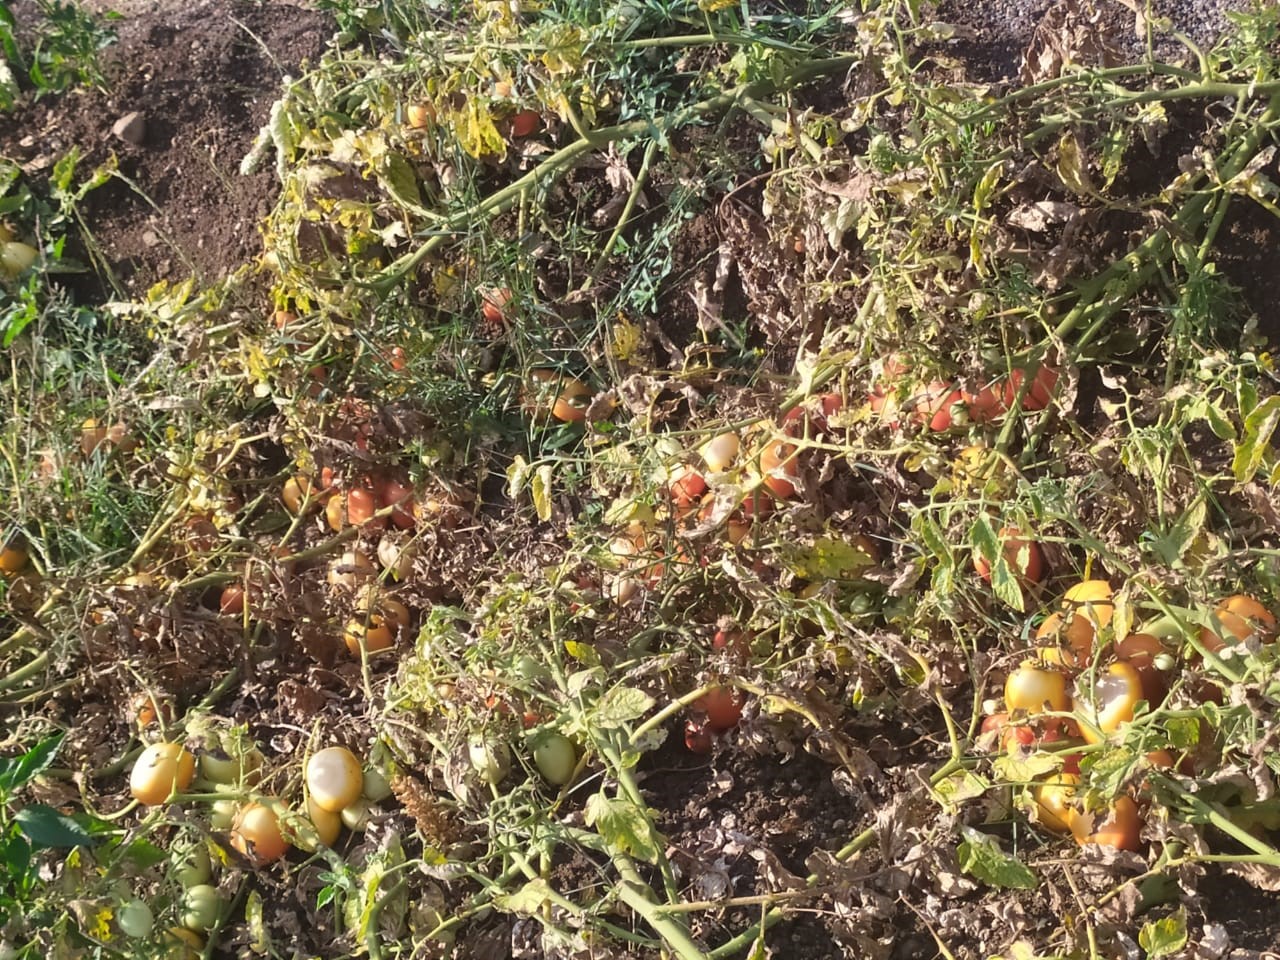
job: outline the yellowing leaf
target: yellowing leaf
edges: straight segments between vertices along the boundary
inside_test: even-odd
[[[486,104],[479,97],[471,97],[460,113],[453,115],[453,123],[459,144],[466,153],[476,159],[489,155],[505,157],[507,144],[497,129],[492,116]]]
[[[553,468],[549,463],[539,466],[532,479],[530,491],[537,515],[540,521],[545,522],[550,521],[552,514],[552,500],[551,496],[553,476]]]
[[[1068,132],[1059,140],[1057,171],[1063,183],[1072,191],[1079,194],[1090,195],[1095,192],[1088,173],[1086,160],[1080,145],[1074,133]]]
[[[648,863],[656,863],[662,846],[662,838],[640,808],[626,800],[609,798],[599,793],[590,798],[586,806],[585,815],[587,824],[594,827],[610,846]]]
[[[632,323],[623,317],[613,326],[611,342],[609,347],[611,355],[620,362],[626,363],[632,359],[640,348],[642,343],[642,332],[640,327]]]

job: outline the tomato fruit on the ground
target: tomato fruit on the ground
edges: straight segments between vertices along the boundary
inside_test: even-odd
[[[363,784],[363,775],[359,761],[351,751],[342,746],[334,746],[317,751],[308,758],[305,770],[305,780],[310,796],[320,808],[336,814],[360,797]]]
[[[287,850],[287,844],[282,834],[276,812],[267,805],[260,803],[250,803],[239,811],[233,822],[231,830],[231,846],[257,866],[261,866],[281,858]]]
[[[710,689],[701,697],[696,700],[693,705],[695,709],[706,715],[708,728],[714,732],[725,732],[737,725],[741,718],[742,710],[742,698],[733,687],[718,686]]]
[[[195,757],[180,743],[166,742],[151,745],[144,750],[135,763],[130,776],[130,788],[132,796],[148,807],[165,803],[173,793],[185,790],[194,778],[195,766]]]
[[[1023,584],[1037,583],[1043,578],[1045,570],[1043,552],[1039,544],[1035,541],[1023,536],[1017,527],[1007,526],[999,531],[998,537],[1005,562]],[[991,582],[992,573],[990,564],[983,555],[975,551],[973,558],[975,570],[984,581]]]
[[[551,732],[543,735],[535,742],[533,750],[533,759],[541,775],[552,785],[561,786],[569,782],[576,767],[577,761],[576,750],[571,740],[562,734]]]
[[[1075,712],[1081,720],[1081,733],[1087,743],[1098,743],[1133,719],[1135,706],[1143,699],[1142,679],[1136,668],[1127,662],[1119,661],[1097,669],[1096,674],[1088,673],[1082,674],[1077,683],[1084,688],[1075,701]]]
[[[1097,844],[1127,851],[1139,851],[1141,844],[1140,837],[1142,821],[1138,807],[1134,800],[1127,796],[1120,796],[1114,800],[1105,814],[1077,813],[1071,824],[1071,831],[1079,844]]]
[[[1005,687],[1005,702],[1007,711],[1022,710],[1030,715],[1047,711],[1065,711],[1071,706],[1065,676],[1061,673],[1026,662],[1009,674]]]
[[[684,740],[687,749],[691,752],[704,755],[711,752],[713,745],[713,737],[705,723],[690,720],[685,723]]]
[[[1216,653],[1228,645],[1239,643],[1255,638],[1264,643],[1275,640],[1277,622],[1276,617],[1262,604],[1250,596],[1239,594],[1227,598],[1220,602],[1213,614],[1213,623],[1201,630],[1199,637],[1201,644],[1211,652]]]

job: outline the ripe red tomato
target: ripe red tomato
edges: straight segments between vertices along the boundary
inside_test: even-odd
[[[538,130],[541,124],[541,117],[539,113],[533,110],[523,110],[514,115],[511,122],[511,132],[513,138],[521,138],[529,136]]]
[[[731,652],[739,656],[746,657],[750,655],[749,639],[744,631],[736,629],[718,629],[713,636],[712,643],[713,648],[719,650],[728,648]]]
[[[1060,373],[1053,366],[1041,365],[1034,373],[1032,383],[1022,401],[1022,410],[1030,412],[1043,410],[1051,403]],[[1016,396],[1026,378],[1026,372],[1021,369],[1012,371],[1004,387],[1003,398],[1006,408],[1012,408]]]
[[[703,755],[711,753],[713,744],[713,739],[705,724],[692,720],[688,720],[685,725],[684,740],[686,747],[690,752]]]
[[[998,382],[984,387],[975,394],[964,393],[962,399],[966,406],[970,420],[979,424],[983,424],[993,421],[1008,411],[1003,400],[1003,388]]]
[[[1024,585],[1038,582],[1044,577],[1044,559],[1042,550],[1037,542],[1022,537],[1018,527],[1006,526],[1000,530],[998,537],[1002,545],[1002,551],[1006,562]],[[979,553],[975,552],[973,556],[974,568],[981,578],[990,583],[991,579],[990,563]],[[1021,560],[1025,551],[1025,560]]]
[[[221,613],[230,616],[238,616],[243,613],[245,605],[245,591],[243,586],[239,584],[230,584],[221,591],[219,606]]]
[[[395,526],[401,529],[410,529],[416,525],[414,513],[414,491],[412,487],[395,480],[386,480],[378,485],[378,507],[383,508],[395,505],[395,508],[390,515],[390,519]]]
[[[732,687],[717,686],[709,690],[693,704],[695,709],[706,715],[708,728],[715,732],[721,732],[731,729],[737,725],[741,718],[742,710],[742,698]]]
[[[963,394],[950,383],[940,380],[936,380],[929,383],[917,398],[915,406],[915,418],[920,422],[928,425],[929,429],[936,432],[950,430],[953,420],[953,408],[963,400]]]
[[[681,465],[672,472],[668,485],[669,493],[678,507],[689,507],[706,492],[707,488],[706,482],[700,473],[690,465]]]

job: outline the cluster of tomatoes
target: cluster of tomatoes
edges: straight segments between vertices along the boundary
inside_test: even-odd
[[[1052,831],[1072,834],[1080,844],[1095,843],[1127,850],[1139,849],[1142,820],[1136,796],[1120,795],[1101,810],[1084,809],[1079,791],[1081,754],[1071,748],[1121,739],[1143,701],[1153,710],[1166,700],[1182,650],[1155,632],[1130,632],[1117,637],[1111,625],[1115,611],[1111,583],[1097,579],[1081,582],[1067,591],[1060,606],[1041,623],[1035,634],[1035,655],[1008,674],[1004,690],[1005,711],[986,716],[981,729],[987,740],[1011,752],[1030,753],[1049,747],[1062,758],[1061,770],[1031,788],[1038,821]],[[1275,640],[1277,618],[1254,598],[1236,594],[1219,603],[1200,630],[1189,658],[1198,659],[1203,651],[1215,655],[1229,645]],[[1146,760],[1151,768],[1172,768],[1176,760],[1169,748],[1148,752]],[[1019,555],[1030,558],[1039,554],[1035,543],[1020,542]],[[1212,689],[1198,694],[1212,698]],[[1186,769],[1189,758],[1184,757],[1180,766]]]
[[[910,367],[896,356],[885,360],[882,376],[872,384],[869,395],[870,407],[888,426],[897,427],[905,417],[936,432],[945,431],[958,424],[993,422],[1013,410],[1022,392],[1021,409],[1028,412],[1043,410],[1051,403],[1059,378],[1059,370],[1049,363],[1037,366],[1031,374],[1029,384],[1026,370],[1015,369],[1006,377],[998,378],[972,393],[957,384],[936,378],[923,385],[912,382]]]
[[[184,802],[188,789],[222,796],[211,804],[209,823],[211,830],[227,832],[230,846],[256,868],[281,859],[292,845],[312,852],[321,844],[333,847],[345,827],[355,833],[364,830],[377,805],[393,794],[385,775],[372,764],[364,766],[348,748],[333,745],[309,756],[304,769],[305,790],[301,808],[295,809],[281,799],[256,793],[255,787],[262,779],[265,759],[256,746],[228,740],[226,744],[202,751],[198,759],[183,743],[165,740],[145,747],[130,771],[130,792],[140,805],[151,807]],[[199,956],[205,945],[201,937],[217,924],[226,906],[216,886],[211,885],[212,866],[208,845],[202,841],[180,845],[174,852],[173,873],[183,892],[175,907],[178,924],[164,933],[166,943],[183,951],[182,956]],[[131,938],[146,939],[152,935],[154,915],[148,902],[137,898],[123,905],[116,917],[122,933]]]

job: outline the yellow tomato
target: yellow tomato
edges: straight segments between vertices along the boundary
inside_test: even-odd
[[[1033,793],[1038,821],[1049,830],[1064,834],[1074,831],[1081,814],[1076,804],[1076,790],[1080,782],[1078,774],[1060,773],[1033,788]]]
[[[314,827],[320,840],[325,846],[333,847],[341,833],[342,825],[341,814],[327,810],[317,804],[314,797],[307,797],[307,816]]]
[[[1126,662],[1117,662],[1100,669],[1092,680],[1092,689],[1086,689],[1075,699],[1075,713],[1081,721],[1081,736],[1089,743],[1098,743],[1133,719],[1135,705],[1144,698],[1141,676],[1135,667]],[[1090,677],[1083,674],[1078,681],[1088,688]]]
[[[165,803],[175,793],[185,790],[191,783],[195,770],[195,758],[181,743],[163,742],[148,746],[137,759],[130,775],[130,788],[132,796],[148,807]]]
[[[1027,661],[1011,673],[1006,681],[1005,690],[1006,709],[1010,712],[1021,710],[1028,714],[1035,714],[1047,711],[1065,711],[1070,705],[1070,699],[1067,692],[1066,679],[1063,674],[1036,666]]]

